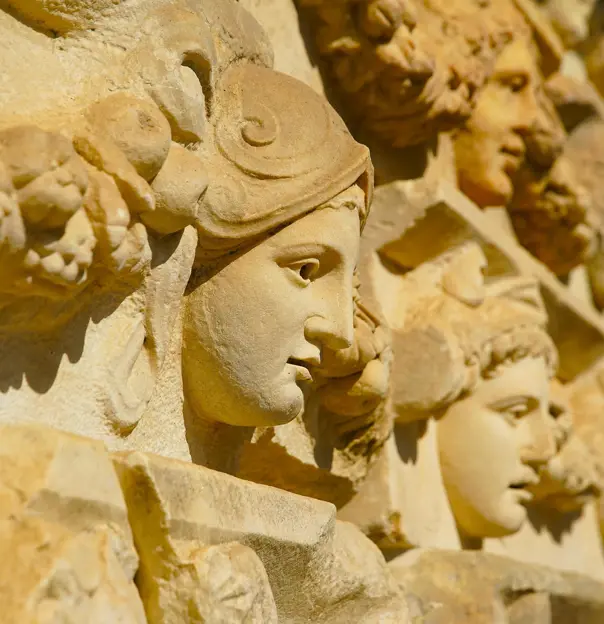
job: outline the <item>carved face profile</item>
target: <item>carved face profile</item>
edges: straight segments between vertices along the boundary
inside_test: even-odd
[[[590,195],[585,187],[580,184],[579,179],[583,176],[577,172],[577,166],[572,151],[565,148],[565,152],[557,159],[552,167],[546,171],[526,167],[515,180],[514,193],[508,209],[514,229],[520,243],[536,257],[558,275],[563,276],[575,267],[587,260],[593,254],[596,238],[595,216]]]
[[[353,122],[357,122],[389,144],[398,147],[416,145],[431,139],[438,133],[456,128],[470,116],[478,90],[491,72],[494,60],[504,45],[527,30],[527,25],[512,3],[507,0],[367,0],[300,0],[299,4],[311,15],[319,52],[327,60],[330,71],[342,94],[342,104]]]
[[[593,453],[582,437],[584,433],[576,429],[576,417],[570,399],[575,390],[574,385],[564,385],[554,378],[550,384],[550,411],[553,421],[553,430],[557,448],[556,454],[539,470],[539,483],[532,487],[533,503],[562,513],[575,512],[592,499],[600,494],[600,481],[597,464]],[[585,380],[580,380],[579,385],[584,384]]]
[[[549,374],[543,358],[528,358],[504,367],[502,371],[493,378],[481,380],[473,391],[453,404],[439,422],[438,429],[439,451],[444,482],[458,525],[463,532],[474,537],[497,537],[517,532],[526,517],[524,504],[532,498],[526,487],[537,483],[540,479],[534,468],[548,461],[554,452],[548,408],[548,390]]]
[[[455,149],[460,189],[481,207],[503,205],[511,198],[513,190],[512,178],[522,163],[525,155],[525,145],[523,139],[536,121],[539,111],[536,93],[540,80],[534,58],[526,41],[518,39],[507,46],[498,58],[492,75],[478,95],[474,112],[468,122],[458,133],[455,140]]]
[[[195,360],[195,369],[190,371],[188,396],[199,405],[202,414],[236,425],[251,424],[271,426],[285,423],[299,415],[304,407],[304,393],[312,380],[310,369],[320,364],[322,350],[344,348],[351,345],[353,324],[353,275],[358,253],[360,231],[359,208],[364,200],[361,190],[356,187],[335,198],[325,206],[300,219],[231,261],[192,293],[188,298],[184,340],[185,360]],[[194,383],[198,379],[199,391]]]
[[[353,338],[353,276],[358,254],[360,233],[370,190],[361,188],[369,166],[367,149],[355,143],[334,111],[305,85],[276,72],[250,65],[229,70],[216,103],[215,139],[218,151],[208,157],[210,184],[196,223],[199,235],[199,266],[190,283],[184,321],[183,376],[187,404],[199,418],[221,421],[232,425],[269,426],[286,423],[298,416],[304,408],[304,395],[312,376],[309,368],[320,365],[322,350],[349,347]]]
[[[527,278],[503,278],[486,284],[481,270],[486,264],[485,256],[475,243],[466,244],[412,270],[404,276],[400,299],[406,306],[394,350],[395,366],[400,371],[409,370],[410,381],[397,379],[392,402],[400,421],[433,417],[437,419],[437,437],[442,479],[461,534],[479,538],[503,536],[517,531],[527,516],[523,504],[532,498],[527,488],[539,481],[538,470],[556,451],[549,412],[549,383],[556,366],[556,350],[545,330],[547,318],[535,281]]]

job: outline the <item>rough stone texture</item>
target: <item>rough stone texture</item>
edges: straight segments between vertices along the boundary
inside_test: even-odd
[[[341,622],[360,612],[368,622],[405,621],[405,606],[389,576],[380,552],[350,524],[336,522],[332,505],[247,482],[209,470],[173,460],[132,452],[115,455],[115,461],[128,505],[136,544],[141,556],[140,585],[149,620],[153,622],[179,622],[194,603],[199,615],[190,621],[203,621],[203,609],[214,608],[215,617],[223,617],[231,611],[238,621],[275,621],[274,604],[281,622]],[[219,552],[228,561],[229,551],[232,564],[222,573],[226,576],[225,587],[202,575],[215,557],[220,563]],[[256,572],[261,560],[267,575]],[[235,592],[236,602],[229,598],[229,592]],[[260,561],[249,552],[251,547]]]
[[[595,624],[604,617],[604,603],[602,599],[602,584],[585,576],[558,572],[542,566],[519,564],[511,559],[482,553],[467,552],[427,551],[419,550],[400,556],[389,563],[390,568],[412,603],[411,616],[431,624],[509,624],[548,624],[552,622],[577,622]]]
[[[589,21],[597,3],[596,0],[536,0],[536,2],[544,12],[552,24],[567,48],[575,47],[587,38],[589,34]]]
[[[56,431],[44,426],[19,426],[3,425],[0,429],[0,595],[3,621],[8,623],[43,624],[54,622],[74,622],[140,624],[145,622],[143,606],[133,581],[138,565],[138,557],[135,551],[125,502],[109,456],[100,442]]]
[[[322,0],[299,0],[302,17],[310,21],[319,54],[326,59],[327,74],[338,87],[342,110],[346,111],[355,126],[360,124],[389,144],[400,147],[417,144],[434,137],[436,133],[458,127],[470,118],[480,90],[490,81],[496,58],[514,40],[530,40],[532,31],[542,58],[544,73],[550,73],[560,62],[562,48],[545,19],[522,2],[460,2],[379,0],[365,1],[349,0],[333,3]]]
[[[537,393],[537,378],[520,388],[535,371],[526,370],[514,379],[513,368],[522,369],[518,359],[481,383],[475,373],[488,369],[488,358],[470,346],[475,338],[493,336],[493,357],[498,358],[517,347],[525,356],[544,343],[528,329],[546,311],[549,317],[548,329],[559,351],[558,378],[566,382],[577,380],[599,361],[604,333],[600,318],[574,298],[556,279],[516,243],[509,229],[507,234],[489,212],[483,212],[446,184],[422,190],[400,182],[378,188],[361,252],[363,297],[382,313],[393,334],[392,378],[387,406],[397,420],[394,440],[387,443],[385,458],[379,461],[358,496],[339,512],[342,518],[355,520],[390,556],[409,547],[479,547],[525,560],[601,577],[601,563],[593,501],[600,487],[597,464],[586,450],[587,440],[579,434],[578,422],[589,417],[587,409],[571,410],[565,397],[573,386],[563,387],[557,382]],[[478,510],[494,493],[507,461],[501,455],[506,437],[496,419],[492,423],[499,433],[486,433],[486,421],[491,417],[466,390],[455,416],[455,395],[469,383],[480,395],[500,375],[506,376],[499,389],[483,406],[504,396],[529,395],[540,400],[540,409],[528,413],[534,420],[533,445],[518,447],[519,457],[535,471],[525,485],[527,501],[534,497],[522,522],[496,528],[492,516],[486,525],[463,508]],[[499,315],[497,297],[509,298],[511,308]],[[507,533],[509,537],[472,540],[468,533],[483,539],[495,530]],[[486,304],[488,321],[470,321]],[[457,493],[467,478],[474,484]],[[507,337],[497,346],[499,330]],[[526,305],[535,306],[533,321]],[[459,301],[459,309],[453,313],[453,299]],[[524,308],[527,316],[512,318]],[[518,429],[524,415],[516,414]],[[585,342],[577,348],[581,334]]]
[[[575,11],[570,0],[403,0],[100,0],[0,0],[0,600],[3,622],[229,623],[474,622],[598,622],[602,620],[604,447],[602,443],[604,322],[594,306],[603,307],[599,151],[603,101],[586,80],[582,59],[594,41],[565,52],[582,37],[591,1]],[[347,126],[327,100],[346,113]]]
[[[320,93],[324,92],[325,87],[321,79],[319,70],[313,60],[311,53],[301,32],[301,26],[294,0],[240,0],[241,5],[249,11],[265,30],[271,43],[274,53],[274,66],[276,70],[281,71],[295,77],[304,82]]]

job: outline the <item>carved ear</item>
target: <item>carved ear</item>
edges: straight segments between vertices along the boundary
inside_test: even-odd
[[[141,296],[143,300],[137,302],[146,312],[131,328],[123,349],[115,359],[108,363],[108,374],[106,415],[114,427],[122,434],[130,432],[138,423],[148,404],[165,361],[168,348],[173,336],[185,288],[190,277],[197,241],[196,231],[190,227],[171,236],[150,242],[153,252],[153,264]]]

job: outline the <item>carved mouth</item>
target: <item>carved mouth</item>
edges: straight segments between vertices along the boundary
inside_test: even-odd
[[[529,503],[534,497],[532,493],[525,488],[530,484],[526,481],[522,482],[511,483],[508,488],[514,491],[514,495],[518,503]]]
[[[286,362],[296,368],[296,381],[313,382],[313,377],[310,370],[311,364],[303,360],[295,358],[289,358]]]
[[[525,151],[524,147],[519,145],[518,146],[512,145],[506,145],[501,148],[501,153],[512,157],[517,159],[521,159],[524,155]]]
[[[509,484],[508,488],[514,491],[518,502],[525,503],[530,502],[533,498],[533,493],[528,490],[527,488],[539,482],[539,476],[533,471],[528,472],[519,479]]]

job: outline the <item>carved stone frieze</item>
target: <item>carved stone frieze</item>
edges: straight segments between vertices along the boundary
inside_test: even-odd
[[[601,621],[604,451],[602,440],[604,336],[599,151],[604,103],[581,72],[580,47],[569,56],[554,29],[574,47],[592,3],[570,18],[567,0],[147,0],[0,0],[0,620],[9,624],[48,624],[62,622],[179,624],[485,622]]]

